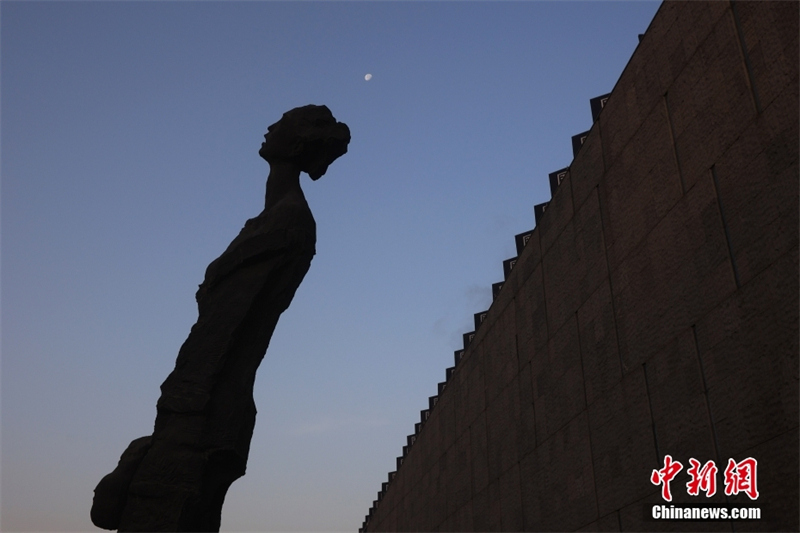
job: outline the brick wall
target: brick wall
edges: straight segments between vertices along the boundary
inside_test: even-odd
[[[366,524],[367,531],[676,530],[798,530],[798,122],[798,2],[675,3],[662,4],[543,217],[394,477]],[[674,502],[754,504],[763,510],[758,522],[654,522],[645,520],[645,504],[663,502],[659,487],[650,482],[650,472],[663,467],[666,453],[686,465],[672,484]],[[722,473],[730,457],[739,461],[750,456],[758,460],[758,500],[723,494]],[[713,498],[687,495],[689,457],[718,465],[718,492]]]

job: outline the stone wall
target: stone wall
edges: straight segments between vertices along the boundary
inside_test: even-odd
[[[365,522],[366,531],[693,530],[798,530],[798,2],[663,3],[543,216],[429,414]],[[685,465],[672,483],[673,503],[727,503],[761,507],[762,520],[743,522],[657,522],[646,519],[650,504],[663,503],[661,488],[650,481],[652,470],[663,468],[665,454]],[[723,473],[729,458],[739,461],[756,458],[758,498],[724,494]],[[690,457],[718,466],[716,496],[689,496],[686,487]]]

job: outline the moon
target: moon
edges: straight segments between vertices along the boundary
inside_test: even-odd
[[[368,81],[372,79],[372,74],[369,73],[364,76],[365,81]]]

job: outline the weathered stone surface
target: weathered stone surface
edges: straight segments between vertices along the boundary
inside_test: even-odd
[[[280,121],[270,126],[259,153],[270,165],[264,211],[249,221],[221,256],[211,263],[196,296],[200,316],[178,354],[175,368],[162,385],[153,436],[135,440],[124,454],[117,469],[101,481],[96,490],[91,519],[99,527],[124,531],[219,531],[222,505],[229,485],[244,474],[256,415],[253,392],[256,371],[264,356],[281,313],[287,309],[315,254],[316,225],[299,183],[300,172],[306,172],[314,181],[323,175],[331,163],[346,152],[350,137],[348,126],[336,121],[326,106],[306,106],[286,112]]]
[[[91,512],[92,522],[99,527],[113,530],[119,527],[120,519],[127,500],[128,488],[144,456],[150,448],[152,437],[147,436],[133,440],[123,453],[116,469],[102,479],[95,490],[95,496]]]

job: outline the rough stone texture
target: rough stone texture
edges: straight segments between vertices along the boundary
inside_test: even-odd
[[[97,527],[127,531],[219,531],[223,501],[231,482],[244,475],[256,416],[253,392],[256,371],[263,358],[281,313],[287,309],[315,254],[316,224],[300,187],[299,176],[304,171],[315,181],[325,173],[329,164],[347,151],[350,135],[346,125],[336,122],[326,106],[308,106],[288,111],[279,122],[271,126],[259,153],[270,165],[264,211],[247,223],[225,252],[209,266],[197,294],[199,318],[179,352],[175,368],[162,385],[153,435],[133,441],[121,458],[118,468],[97,485],[91,516]]]
[[[446,469],[424,467],[429,483],[393,486],[367,526],[367,531],[568,531],[798,531],[798,505],[798,260],[798,2],[665,2],[658,11],[558,190],[441,398],[430,420],[455,414],[457,432],[448,439],[449,425],[440,423],[436,440],[422,433],[404,469],[430,454],[445,461]],[[664,503],[650,476],[668,453],[685,465],[671,485],[675,503],[727,503],[761,507],[760,521],[658,522],[647,518],[650,505]],[[759,499],[753,503],[747,495],[724,496],[723,471],[729,458],[738,460],[757,458]],[[716,461],[718,493],[711,498],[686,493],[688,458]],[[402,520],[405,500],[417,501],[413,519]],[[465,470],[471,477],[471,491],[466,491]]]
[[[125,506],[127,498],[127,490],[142,460],[149,449],[152,439],[149,435],[132,441],[122,455],[116,469],[102,479],[95,490],[95,496],[91,512],[92,522],[98,527],[105,529],[118,529],[119,521]]]

